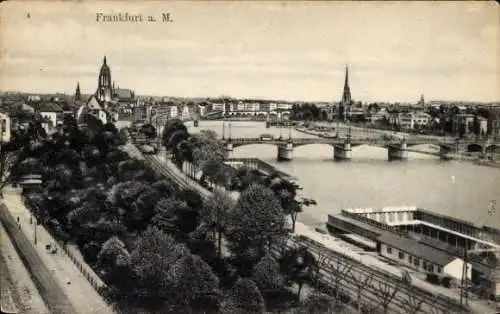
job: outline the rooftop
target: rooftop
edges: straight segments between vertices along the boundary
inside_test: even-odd
[[[132,90],[128,89],[119,89],[119,88],[114,90],[114,93],[120,100],[125,99],[130,100],[128,99],[133,99],[134,97]]]
[[[58,105],[52,102],[43,102],[37,106],[37,110],[40,112],[61,112],[63,111],[61,107]]]
[[[420,258],[440,266],[444,266],[448,264],[456,258],[441,251],[419,243],[418,241],[401,236],[393,234],[387,232],[379,236],[377,240],[381,243],[386,244],[399,250]]]

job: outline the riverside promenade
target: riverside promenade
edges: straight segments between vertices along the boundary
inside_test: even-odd
[[[71,259],[57,243],[57,242],[42,225],[36,225],[36,244],[34,243],[35,237],[35,224],[31,214],[24,204],[19,190],[7,186],[4,191],[3,205],[1,209],[2,221],[11,224],[4,227],[10,231],[12,239],[18,249],[21,256],[31,264],[34,277],[42,282],[38,282],[40,293],[49,307],[51,313],[74,314],[106,314],[115,313],[112,309],[93,287]],[[45,248],[48,244],[59,247],[57,253],[52,254]]]

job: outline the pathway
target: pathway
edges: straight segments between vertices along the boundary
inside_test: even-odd
[[[50,272],[50,276],[54,278],[60,289],[63,290],[72,307],[71,311],[75,313],[84,314],[91,314],[89,313],[102,314],[113,313],[113,311],[83,275],[76,266],[60,247],[57,253],[52,254],[47,251],[45,246],[49,244],[55,245],[56,242],[43,226],[33,224],[29,223],[32,218],[31,214],[24,204],[21,198],[20,191],[12,188],[5,188],[3,202],[10,213],[15,219],[19,218],[20,230],[25,237],[29,240],[43,264]],[[36,245],[34,244],[35,234],[35,229],[37,241]]]
[[[10,281],[10,289],[12,294],[18,297],[20,305],[18,309],[23,313],[30,314],[47,314],[49,311],[38,291],[28,271],[25,267],[13,244],[4,227],[0,223],[0,238],[1,256],[0,256],[2,267],[1,274],[2,280],[1,284],[3,290],[6,285],[4,280]],[[2,290],[2,298],[5,296]],[[9,276],[11,280],[7,280]],[[4,305],[2,302],[2,308]]]

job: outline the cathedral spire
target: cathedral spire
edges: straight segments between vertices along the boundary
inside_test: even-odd
[[[343,92],[342,101],[344,105],[349,105],[351,102],[351,96],[349,82],[349,77],[348,79],[349,74],[348,70],[348,66],[346,64],[345,75],[345,80]]]
[[[344,91],[346,88],[349,89],[348,72],[348,66],[346,64],[345,76],[345,78]]]
[[[79,82],[77,82],[77,85],[75,93],[75,100],[76,100],[80,101],[81,99],[81,94],[80,89]]]
[[[103,63],[105,66],[107,63],[106,57],[104,54],[104,58]]]
[[[350,106],[352,102],[348,75],[348,67],[346,64],[345,73],[345,81],[343,90],[342,99],[339,105],[339,119],[346,120],[347,118],[347,114],[350,109]]]

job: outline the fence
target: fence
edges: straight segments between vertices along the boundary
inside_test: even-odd
[[[105,297],[102,293],[104,288],[108,287],[102,280],[83,259],[81,255],[79,256],[69,247],[61,241],[57,239],[58,252],[59,248],[67,255],[79,270],[82,274],[92,286],[101,296]],[[21,198],[26,207],[32,212],[33,205],[26,197],[22,196]],[[54,238],[52,234],[48,228],[47,230],[53,239]]]
[[[72,252],[71,248],[66,245],[59,243],[59,245],[80,271],[92,286],[100,293],[103,288],[107,288],[107,286],[102,280],[88,265],[82,258],[78,256],[73,252]]]

